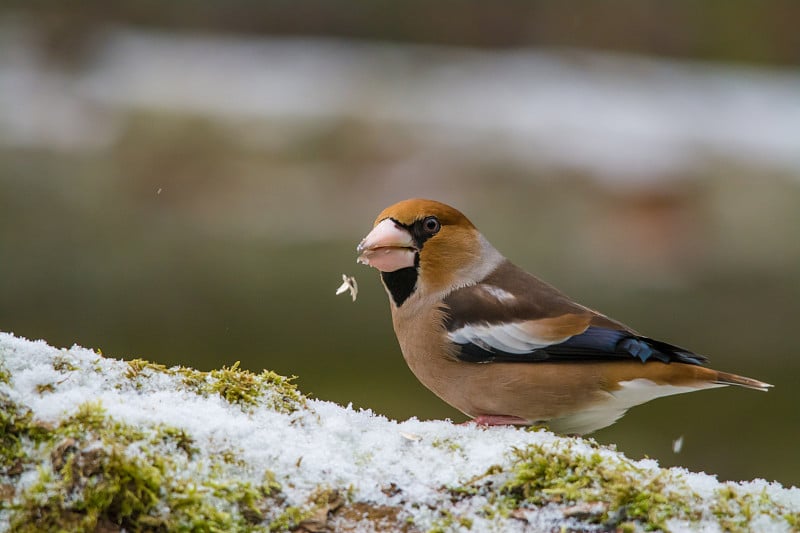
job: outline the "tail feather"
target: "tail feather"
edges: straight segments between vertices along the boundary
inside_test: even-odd
[[[769,388],[773,387],[773,385],[754,379],[733,374],[724,372],[718,372],[715,383],[726,385],[735,385],[766,392]]]

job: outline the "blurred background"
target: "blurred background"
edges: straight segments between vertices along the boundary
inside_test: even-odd
[[[460,207],[503,253],[576,298],[650,335],[709,355],[714,367],[775,383],[769,394],[730,388],[662,399],[640,407],[594,437],[635,457],[647,456],[735,480],[757,477],[800,484],[800,341],[800,10],[797,1],[697,2],[613,1],[598,3],[525,2],[251,1],[33,3],[10,0],[0,6],[0,329],[60,346],[79,345],[101,349],[106,355],[213,369],[240,360],[244,368],[296,375],[304,393],[400,419],[463,418],[420,386],[405,366],[391,328],[387,299],[375,271],[355,264],[355,247],[384,206],[409,197],[432,197]],[[333,296],[344,272],[360,282],[359,301]],[[673,454],[672,441],[684,437],[683,452]]]

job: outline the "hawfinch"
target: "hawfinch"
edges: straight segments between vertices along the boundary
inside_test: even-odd
[[[441,399],[483,425],[526,425],[543,423],[559,433],[580,435],[611,425],[630,408],[658,397],[733,384],[765,392],[771,385],[746,377],[705,368],[706,358],[685,349],[643,336],[621,323],[571,300],[563,293],[516,266],[498,252],[460,211],[433,200],[409,199],[390,206],[378,215],[372,230],[358,245],[358,262],[378,269],[389,298],[393,324],[404,358],[414,375]]]

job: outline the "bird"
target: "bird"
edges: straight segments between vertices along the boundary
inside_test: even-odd
[[[626,325],[577,302],[505,258],[461,211],[438,201],[414,198],[390,205],[377,216],[372,229],[357,246],[357,262],[377,269],[389,299],[393,326],[404,359],[415,377],[434,394],[481,426],[516,425],[544,425],[558,434],[584,435],[613,424],[632,407],[659,397],[730,385],[767,392],[772,384],[706,367],[707,358],[689,350],[639,334]]]

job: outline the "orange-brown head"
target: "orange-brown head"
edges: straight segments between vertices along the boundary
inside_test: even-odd
[[[497,252],[486,241],[471,222],[458,210],[440,202],[423,199],[409,199],[395,204],[383,210],[376,219],[373,230],[362,240],[357,249],[360,255],[358,261],[381,271],[383,281],[398,306],[416,290],[427,293],[440,292],[477,282],[480,278],[473,275],[485,259],[488,251],[494,261]]]

